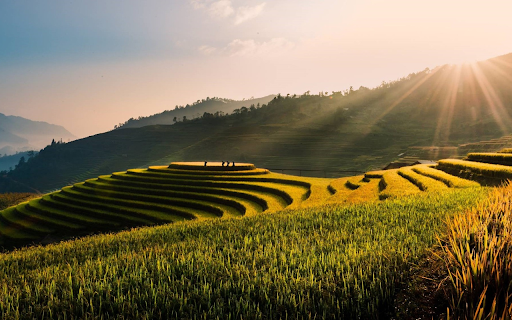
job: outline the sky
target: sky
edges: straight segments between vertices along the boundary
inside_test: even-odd
[[[512,2],[508,0],[413,0],[315,0],[45,0],[0,0],[0,113],[62,125],[79,138],[110,130],[117,124],[133,117],[146,116],[209,97],[219,97],[239,100],[271,94],[296,94],[338,91],[360,86],[375,87],[383,81],[395,80],[408,74],[448,63],[458,63],[482,60],[512,52]]]

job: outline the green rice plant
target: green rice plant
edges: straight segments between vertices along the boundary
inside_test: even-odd
[[[512,154],[506,153],[470,153],[466,155],[467,160],[487,163],[494,164],[508,165],[512,165]]]
[[[390,170],[386,170],[381,179],[379,183],[379,187],[381,191],[378,198],[382,200],[390,198],[397,198],[412,195],[421,192],[419,188],[408,180],[399,175],[397,169],[392,169]]]
[[[11,226],[17,226],[17,228],[24,231],[24,232],[36,235],[43,235],[51,233],[56,230],[49,228],[43,224],[41,224],[39,219],[35,219],[31,217],[27,217],[19,214],[15,206],[0,212],[0,221]]]
[[[219,188],[241,190],[260,191],[281,197],[285,201],[287,205],[291,204],[294,200],[286,191],[280,190],[284,187],[275,188],[269,187],[263,184],[253,183],[231,182],[201,181],[191,180],[174,180],[173,182],[178,185],[200,187]],[[168,189],[168,186],[164,184],[151,183],[137,184],[136,182],[128,181],[119,181],[108,176],[100,176],[97,180],[105,189],[104,185],[109,184],[114,185],[119,188],[130,186],[136,187],[140,189],[149,189],[156,194],[156,192],[161,190],[163,191]],[[95,184],[94,180],[87,180],[85,184]]]
[[[439,181],[417,173],[417,172],[413,171],[413,167],[403,167],[398,170],[398,174],[417,186],[420,190],[425,191],[438,191],[446,189],[447,187],[445,184]]]
[[[97,235],[51,245],[28,248],[0,255],[0,319],[76,318],[167,319],[298,319],[305,318],[328,319],[379,319],[392,310],[396,284],[406,276],[411,264],[416,263],[435,242],[445,220],[464,208],[470,207],[484,197],[487,192],[482,188],[450,189],[442,193],[424,193],[417,196],[388,201],[347,206],[334,204],[296,209],[238,219],[211,219],[200,222],[181,222],[155,227],[148,227],[112,234]]]
[[[3,193],[5,194],[0,194],[0,210],[2,210],[11,206],[17,205],[17,204],[39,196],[39,195],[32,193]]]
[[[412,170],[419,174],[441,181],[449,187],[456,188],[476,187],[481,186],[477,182],[460,178],[440,170],[438,170],[430,166],[426,165],[417,165],[412,167]]]
[[[447,235],[439,240],[442,250],[441,256],[447,266],[452,288],[450,301],[453,313],[459,318],[472,319],[512,319],[512,185],[509,181],[505,186],[493,190],[488,199],[476,208],[465,212],[447,221],[448,231]]]
[[[194,185],[191,186],[177,183],[176,184],[156,183],[151,179],[151,184],[147,185],[147,180],[142,177],[141,178],[129,179],[129,182],[123,183],[117,181],[117,185],[124,185],[144,188],[144,189],[169,190],[183,192],[190,192],[200,194],[214,195],[219,198],[231,198],[239,202],[240,202],[240,197],[245,204],[248,201],[255,203],[261,207],[263,211],[269,208],[268,202],[269,200],[269,195],[263,192],[247,190],[242,191],[234,189],[220,188],[205,187]],[[126,175],[115,174],[110,177],[113,179],[118,179]],[[111,179],[103,179],[104,182],[111,183]],[[254,204],[249,206],[254,207]]]
[[[154,202],[139,201],[124,199],[119,199],[97,195],[93,195],[78,191],[72,187],[64,187],[60,193],[68,197],[74,201],[78,201],[86,205],[93,204],[91,205],[100,204],[107,204],[135,209],[142,209],[147,214],[160,220],[160,222],[167,221],[180,221],[184,219],[194,219],[195,215],[191,212],[177,207],[153,203]],[[138,211],[135,215],[141,215]]]
[[[512,178],[512,167],[494,164],[490,164],[477,162],[454,159],[446,159],[442,160],[439,160],[438,168],[444,171],[455,171],[464,172],[481,175],[492,178],[501,179],[507,179]]]
[[[192,208],[208,212],[219,217],[223,215],[224,211],[214,204],[222,204],[229,205],[236,209],[240,209],[242,214],[245,210],[240,204],[234,201],[220,197],[215,197],[204,194],[199,194],[183,192],[178,192],[162,190],[155,190],[119,185],[112,185],[91,180],[87,180],[83,185],[79,184],[74,185],[78,190],[95,195],[100,195],[123,199],[131,199],[139,201],[151,201],[163,204]]]
[[[77,230],[85,228],[81,224],[72,223],[62,219],[56,219],[51,217],[47,215],[43,215],[32,211],[27,208],[27,203],[22,203],[15,207],[16,215],[21,217],[25,219],[30,219],[33,221],[37,221],[37,225],[45,226],[50,229],[55,230],[65,229]]]

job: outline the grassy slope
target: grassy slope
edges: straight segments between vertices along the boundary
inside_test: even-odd
[[[436,234],[442,229],[444,219],[480,201],[487,192],[483,187],[429,193],[397,200],[349,206],[332,205],[310,208],[302,208],[237,219],[181,223],[114,234],[94,236],[50,246],[30,248],[0,255],[1,282],[0,309],[5,319],[49,316],[88,317],[117,314],[124,317],[235,318],[319,317],[376,318],[379,313],[387,312],[392,303],[394,283],[404,275],[406,263],[415,262],[434,243]]]

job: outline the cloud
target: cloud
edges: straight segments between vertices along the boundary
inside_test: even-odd
[[[242,40],[240,39],[236,39],[232,41],[223,48],[217,48],[205,45],[198,48],[199,52],[205,55],[219,54],[233,57],[250,56],[273,56],[285,53],[295,48],[295,44],[287,39],[281,38],[274,38],[265,42],[259,42],[252,39]]]
[[[204,10],[212,17],[218,19],[224,19],[229,17],[234,16],[234,24],[237,25],[254,18],[260,15],[266,5],[266,2],[264,2],[254,6],[245,6],[235,7],[232,0],[189,0],[194,9],[199,10]]]
[[[211,46],[205,45],[202,46],[198,48],[199,52],[205,55],[210,55],[214,54],[217,50],[217,48]]]
[[[239,7],[236,12],[235,20],[235,24],[237,25],[246,21],[254,18],[261,14],[266,4],[265,2],[255,6],[249,7]]]
[[[213,2],[210,6],[209,5],[208,12],[212,17],[217,18],[226,18],[232,15],[235,11],[230,0],[221,0]]]

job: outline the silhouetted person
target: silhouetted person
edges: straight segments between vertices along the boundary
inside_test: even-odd
[[[227,165],[228,167],[230,163],[231,162],[227,161]]]
[[[222,166],[224,166],[225,162],[226,161],[222,161]]]
[[[235,162],[233,162],[232,164],[233,168],[235,166]]]
[[[205,161],[204,164],[205,168],[207,165],[207,161]]]

